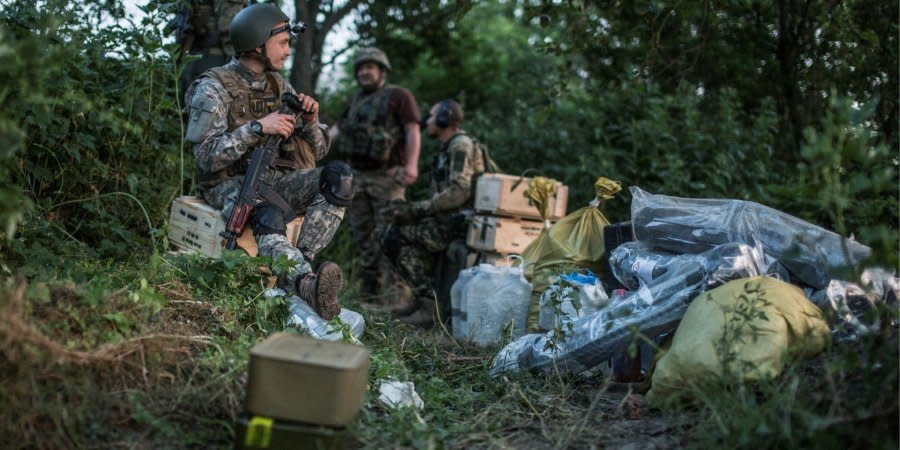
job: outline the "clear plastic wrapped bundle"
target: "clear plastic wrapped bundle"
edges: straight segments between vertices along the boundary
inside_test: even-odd
[[[718,253],[724,251],[729,251],[730,247],[724,246],[716,247],[717,251],[711,251],[701,254],[684,254],[678,255],[662,250],[656,250],[641,242],[635,241],[624,243],[611,252],[609,260],[611,270],[614,276],[629,290],[637,290],[641,285],[651,283],[656,279],[669,272],[680,272],[685,264],[695,261],[701,263],[710,271],[716,269],[709,264],[717,264],[721,259]],[[784,267],[773,258],[766,256],[762,247],[758,244],[754,246],[765,266],[764,274],[787,282],[789,277]],[[721,284],[721,280],[710,280],[711,283]]]
[[[631,329],[636,328],[644,335],[651,338],[674,329],[692,300],[704,290],[731,280],[764,274],[765,258],[760,248],[739,244],[724,244],[702,255],[708,260],[704,263],[697,259],[688,261],[677,270],[670,270],[618,301],[592,315],[576,319],[572,333],[562,336],[556,335],[556,330],[543,334],[529,334],[508,344],[495,358],[490,371],[492,376],[524,369],[548,371],[558,368],[562,372],[576,373],[590,369],[626,349],[634,337]]]
[[[881,327],[882,319],[877,307],[878,304],[885,304],[897,309],[900,296],[900,278],[880,268],[871,268],[863,271],[860,278],[861,284],[840,280],[832,280],[825,289],[816,292],[809,298],[823,310],[832,323],[832,332],[836,341],[852,341],[877,331]],[[893,313],[892,319],[898,317]]]
[[[651,194],[632,186],[632,221],[637,240],[656,248],[680,254],[685,253],[697,254],[726,243],[739,243],[752,244],[754,239],[760,242],[767,253],[782,263],[796,280],[819,289],[826,287],[831,278],[829,271],[858,263],[871,254],[871,249],[859,243],[780,211],[749,201],[718,199],[693,199]]]

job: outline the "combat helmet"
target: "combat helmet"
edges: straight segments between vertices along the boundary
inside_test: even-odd
[[[354,70],[358,70],[360,65],[367,62],[373,62],[377,64],[387,71],[391,71],[392,69],[390,62],[386,54],[380,49],[373,47],[365,47],[358,50],[354,59]]]
[[[264,46],[266,41],[272,36],[281,32],[302,33],[305,29],[305,25],[301,23],[294,25],[290,23],[289,17],[276,6],[269,3],[256,3],[243,9],[236,14],[229,27],[229,37],[236,54],[250,52],[257,48]],[[286,23],[286,25],[277,29],[272,28],[281,23]]]

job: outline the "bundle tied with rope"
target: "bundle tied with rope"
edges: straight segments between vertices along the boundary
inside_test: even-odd
[[[586,206],[566,216],[548,228],[549,201],[556,189],[556,181],[537,176],[530,184],[525,195],[534,201],[544,219],[545,227],[540,236],[523,251],[522,256],[525,261],[525,276],[532,285],[532,300],[529,311],[529,330],[536,330],[540,296],[556,279],[560,274],[576,269],[587,269],[599,274],[605,270],[602,259],[605,254],[603,228],[611,223],[599,208],[602,202],[613,198],[621,189],[620,183],[605,177],[598,178],[594,184],[596,198]]]

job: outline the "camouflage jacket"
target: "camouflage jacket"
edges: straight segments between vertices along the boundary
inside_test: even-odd
[[[236,59],[232,59],[227,65],[208,71],[192,84],[186,95],[186,104],[190,105],[186,140],[193,145],[193,151],[199,172],[201,188],[208,188],[228,178],[243,174],[252,149],[264,142],[265,138],[256,135],[250,128],[249,123],[277,110],[280,105],[281,92],[297,93],[278,73],[256,74]],[[293,136],[284,142],[279,152],[278,160],[285,163],[277,165],[287,169],[302,169],[313,168],[328,152],[325,130],[326,126],[316,122],[304,123],[299,119]]]
[[[430,187],[431,195],[429,199],[415,202],[411,205],[414,214],[421,216],[445,214],[461,209],[474,206],[475,179],[485,171],[484,160],[481,151],[472,138],[461,131],[443,144],[441,150],[432,160]]]

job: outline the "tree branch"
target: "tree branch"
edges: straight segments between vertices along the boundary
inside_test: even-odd
[[[327,16],[325,22],[322,24],[321,31],[323,35],[327,34],[338,22],[355,9],[364,1],[362,0],[348,0],[345,4]]]

